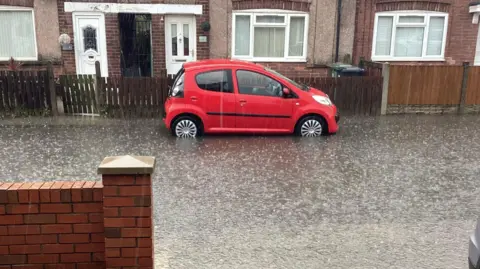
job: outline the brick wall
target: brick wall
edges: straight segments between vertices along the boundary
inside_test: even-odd
[[[288,77],[312,77],[317,76],[322,77],[327,76],[328,67],[309,67],[304,63],[299,63],[277,62],[268,62],[266,63],[259,63],[272,69]]]
[[[449,14],[449,21],[445,51],[445,62],[421,62],[418,64],[460,64],[465,61],[473,62],[475,54],[476,43],[478,32],[478,25],[472,24],[472,16],[468,11],[470,0],[447,0],[425,1],[419,0],[413,1],[375,0],[357,0],[356,21],[356,25],[354,41],[354,48],[353,55],[356,63],[362,55],[367,59],[371,59],[375,12],[380,11],[411,10],[422,10],[446,12]]]
[[[6,183],[0,184],[0,223],[0,263],[2,269],[15,268],[47,269],[60,268],[71,268],[84,269],[104,268],[103,202],[102,187],[100,182],[88,182],[80,181],[76,182],[17,183]]]
[[[103,182],[88,181],[66,182],[12,183],[0,183],[0,269],[95,269],[128,267],[149,268],[153,267],[151,203],[151,185],[150,176],[109,176],[103,175]]]

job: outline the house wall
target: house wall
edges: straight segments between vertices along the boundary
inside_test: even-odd
[[[210,40],[211,47],[210,58],[231,58],[232,36],[232,12],[236,10],[257,9],[281,9],[303,11],[308,12],[309,16],[307,56],[307,62],[299,63],[262,63],[288,75],[326,75],[326,70],[325,65],[334,62],[336,37],[337,5],[337,0],[270,0],[264,1],[242,0],[210,0],[210,6],[211,14],[210,19],[211,23]],[[341,62],[346,54],[352,55],[356,0],[343,0],[340,37],[339,59]]]
[[[57,0],[34,0],[34,10],[36,26],[37,44],[39,56],[39,59],[44,60],[57,60],[61,58],[61,53],[60,46],[58,42],[59,32],[59,27],[57,9]]]
[[[121,53],[118,14],[114,13],[106,13],[105,16],[108,66],[109,76],[121,76],[121,64],[120,59]],[[95,3],[125,3],[150,4],[191,4],[202,5],[202,15],[196,15],[197,33],[197,59],[206,59],[209,55],[209,43],[198,43],[198,36],[207,34],[200,29],[201,22],[209,20],[209,9],[208,0],[137,0],[126,1],[118,0],[99,0]],[[159,14],[152,14],[152,50],[153,76],[160,76],[166,67],[165,42],[165,26],[164,22],[167,15]],[[73,38],[73,28],[72,13],[64,11],[64,2],[90,2],[85,0],[58,0],[57,8],[58,10],[58,17],[61,33],[66,33]],[[73,51],[62,51],[62,56],[65,73],[76,74],[75,55]]]
[[[59,25],[57,17],[57,0],[0,0],[0,6],[10,6],[29,7],[33,7],[35,19],[35,28],[37,41],[38,57],[37,65],[40,65],[40,70],[41,68],[42,62],[49,61],[56,61],[60,59],[61,55],[60,47],[57,41],[59,34]],[[29,62],[29,64],[33,64],[36,62]]]
[[[409,1],[379,0],[357,0],[357,7],[354,49],[354,58],[357,63],[361,56],[371,60],[375,12],[383,11],[406,10],[424,10],[448,12],[449,18],[445,51],[445,62],[418,62],[421,64],[460,64],[465,61],[473,63],[475,55],[476,42],[478,33],[478,25],[472,23],[472,14],[469,13],[469,0],[431,0],[427,1],[423,0]]]

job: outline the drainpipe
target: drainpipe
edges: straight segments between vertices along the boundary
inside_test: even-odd
[[[340,30],[341,18],[342,0],[337,0],[337,13],[336,32],[336,39],[335,58],[335,62],[338,62],[339,60],[339,54],[340,36]]]

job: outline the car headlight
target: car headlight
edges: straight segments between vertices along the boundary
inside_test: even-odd
[[[328,97],[324,96],[317,95],[313,95],[313,99],[319,103],[324,105],[331,106],[332,104],[331,100]]]

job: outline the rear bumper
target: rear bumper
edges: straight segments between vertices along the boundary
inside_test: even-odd
[[[339,117],[338,112],[335,116],[335,120],[337,124],[338,123],[340,119],[340,115]]]

